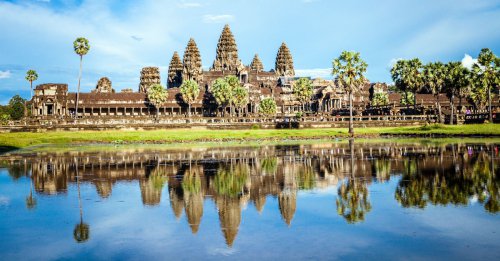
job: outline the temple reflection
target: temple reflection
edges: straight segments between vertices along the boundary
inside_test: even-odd
[[[338,193],[334,202],[339,216],[349,223],[364,221],[372,208],[369,187],[372,182],[384,183],[395,177],[399,179],[395,193],[395,200],[403,207],[423,208],[429,205],[465,205],[476,199],[488,212],[495,213],[500,212],[499,171],[498,145],[472,144],[439,145],[425,144],[401,144],[396,142],[379,144],[373,143],[328,143],[324,144],[225,148],[213,148],[178,150],[166,150],[126,149],[116,151],[35,153],[27,155],[7,154],[0,158],[2,166],[7,168],[12,178],[29,177],[36,193],[46,195],[66,193],[70,184],[92,184],[102,199],[112,197],[114,184],[121,182],[137,182],[143,205],[150,207],[160,205],[164,189],[168,190],[168,200],[170,208],[177,219],[182,219],[183,213],[193,235],[198,232],[202,223],[205,200],[212,200],[217,208],[222,233],[228,246],[233,246],[242,220],[242,208],[251,203],[260,214],[264,210],[268,197],[276,198],[283,222],[290,228],[297,210],[297,198],[300,191],[316,189],[332,188]],[[84,242],[88,236],[88,226],[81,217],[79,227],[75,228],[75,240]],[[32,190],[26,200],[27,207],[32,208],[37,204]]]

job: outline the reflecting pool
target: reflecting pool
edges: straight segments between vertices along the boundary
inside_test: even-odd
[[[245,260],[289,260],[376,259],[381,260],[420,259],[500,260],[500,140],[418,140],[341,141],[229,146],[139,146],[90,145],[61,148],[53,147],[14,151],[0,155],[0,260],[116,259]]]

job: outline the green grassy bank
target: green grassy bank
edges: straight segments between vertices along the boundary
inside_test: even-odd
[[[265,130],[216,130],[180,129],[141,131],[75,131],[32,133],[21,132],[17,133],[0,133],[0,147],[9,147],[22,148],[34,145],[47,144],[95,143],[167,143],[198,142],[241,141],[317,139],[325,139],[339,137],[348,137],[347,128],[333,129],[305,129],[277,130],[273,129]],[[480,125],[463,125],[457,126],[433,125],[417,127],[387,127],[359,128],[355,129],[356,137],[377,137],[389,135],[429,136],[433,135],[444,136],[500,136],[500,125],[488,124]]]

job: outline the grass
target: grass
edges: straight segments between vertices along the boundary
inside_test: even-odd
[[[179,129],[140,131],[69,131],[34,133],[21,132],[17,133],[0,133],[0,147],[21,148],[44,144],[52,144],[59,145],[80,143],[106,143],[117,144],[140,143],[191,143],[198,142],[259,141],[317,139],[343,138],[348,136],[347,128],[330,128],[328,129],[302,129],[280,130],[273,129],[247,130],[215,130]],[[410,127],[381,127],[359,128],[355,129],[356,137],[374,138],[387,135],[430,136],[434,135],[445,136],[500,136],[500,125],[488,124],[480,125],[461,125],[457,126],[433,125]]]

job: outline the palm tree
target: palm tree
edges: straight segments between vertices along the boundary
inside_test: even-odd
[[[454,125],[454,116],[455,110],[454,99],[456,94],[462,94],[464,89],[468,88],[470,82],[468,77],[469,73],[467,69],[459,62],[451,62],[446,65],[446,73],[445,90],[449,99],[450,103],[451,112],[450,119],[450,124]]]
[[[82,72],[82,64],[83,56],[87,54],[90,48],[89,42],[86,38],[80,37],[74,41],[74,52],[80,56],[80,66],[79,73],[78,86],[76,99],[75,112],[75,118],[77,118],[78,114],[78,106],[79,100],[80,88]]]
[[[481,80],[483,84],[482,84],[486,89],[487,93],[488,101],[489,121],[492,122],[493,120],[491,104],[491,89],[500,85],[500,65],[499,58],[495,56],[495,55],[489,48],[485,48],[481,50],[481,51],[478,57],[478,62],[482,67]]]
[[[353,125],[353,110],[352,105],[353,97],[353,93],[359,92],[363,87],[366,81],[366,79],[363,74],[365,73],[368,66],[366,62],[361,59],[359,52],[347,51],[343,51],[339,57],[333,61],[333,66],[332,75],[335,76],[342,87],[349,95],[349,106],[350,112],[349,133],[352,138],[354,134]]]
[[[301,78],[299,79],[293,83],[293,93],[300,102],[302,105],[302,110],[305,111],[305,103],[309,101],[313,93],[313,89],[312,82],[310,79],[306,78]]]
[[[200,89],[198,85],[195,81],[191,80],[187,80],[182,83],[182,84],[179,89],[183,99],[188,105],[188,116],[191,117],[191,104],[195,101],[198,96],[200,92]]]
[[[217,79],[216,79],[211,88],[211,92],[215,99],[217,103],[223,110],[223,116],[225,116],[225,114],[226,106],[231,102],[232,98],[232,92],[231,87],[227,81],[223,78],[219,78]]]
[[[232,75],[228,75],[230,76],[227,76],[223,79],[228,83],[230,90],[230,99],[229,103],[230,109],[230,114],[232,117],[234,110],[233,104],[234,106],[234,96],[235,90],[242,87],[240,81],[237,76]]]
[[[31,69],[27,71],[25,79],[30,82],[31,97],[33,97],[33,81],[36,81],[38,79],[38,75],[36,71]]]
[[[264,115],[268,116],[273,115],[276,113],[277,106],[275,100],[272,98],[265,98],[260,102],[259,107],[259,112]]]
[[[238,116],[241,116],[241,112],[243,107],[247,106],[247,105],[249,101],[249,94],[247,90],[242,86],[239,86],[234,89],[233,90],[232,98],[232,102],[238,110]]]
[[[89,225],[83,222],[83,209],[81,200],[80,185],[79,179],[78,164],[78,159],[76,159],[75,162],[76,176],[78,193],[78,197],[80,213],[80,223],[76,225],[75,226],[73,233],[74,238],[77,243],[83,243],[85,242],[89,239],[90,233]]]
[[[424,81],[422,73],[422,62],[417,58],[409,60],[398,60],[391,70],[391,74],[394,81],[397,87],[407,95],[407,91],[413,93],[413,100],[414,110],[416,111],[417,106],[416,99],[416,93],[421,90],[424,86]],[[405,98],[408,100],[408,97]],[[408,102],[407,107],[408,109]]]
[[[429,88],[434,95],[436,99],[436,107],[438,111],[438,122],[442,123],[441,112],[441,107],[439,101],[439,95],[443,88],[445,81],[445,67],[443,63],[439,62],[432,63],[432,62],[425,65],[423,71],[423,77],[425,85]]]
[[[165,89],[161,84],[153,84],[148,88],[147,92],[147,96],[149,101],[156,109],[156,117],[158,120],[159,112],[159,108],[167,101],[168,97],[168,93]]]

